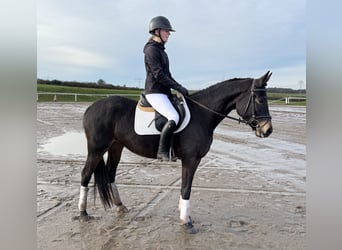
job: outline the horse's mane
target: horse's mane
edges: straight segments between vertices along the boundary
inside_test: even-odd
[[[198,91],[192,94],[191,93],[191,97],[197,97],[203,95],[204,92],[206,96],[209,92],[215,91],[223,85],[229,85],[234,82],[239,81],[245,80],[249,78],[233,78],[231,79],[225,80],[221,82],[219,82],[208,87],[204,89]]]

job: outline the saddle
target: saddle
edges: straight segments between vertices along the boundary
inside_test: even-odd
[[[155,113],[155,126],[158,131],[162,131],[163,128],[166,122],[168,121],[167,118],[162,115],[152,107],[150,103],[147,100],[144,93],[141,93],[140,98],[138,104],[143,108],[151,109],[152,108]],[[175,94],[172,94],[169,98],[173,106],[179,115],[179,121],[177,126],[176,128],[177,130],[185,117],[185,109],[183,105],[183,99]]]
[[[147,100],[144,93],[141,93],[140,98],[137,105],[135,115],[135,120],[134,124],[135,132],[140,135],[147,135],[160,134],[160,133],[164,126],[167,121],[167,118],[163,116],[152,107]],[[184,129],[190,120],[190,112],[187,106],[185,99],[182,95],[172,94],[169,98],[172,104],[175,108],[179,115],[179,121],[175,133],[179,132]]]

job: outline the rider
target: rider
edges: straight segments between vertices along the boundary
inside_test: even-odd
[[[179,115],[171,103],[168,97],[171,95],[171,89],[176,90],[187,97],[189,91],[176,81],[172,76],[169,70],[169,60],[164,46],[170,36],[170,32],[175,32],[167,18],[162,16],[158,16],[153,18],[152,18],[149,24],[149,32],[152,36],[144,46],[144,58],[146,71],[145,90],[145,96],[147,100],[152,106],[153,108],[168,119],[161,132],[158,151],[157,154],[157,158],[163,161],[169,161],[169,153],[172,134],[173,134],[179,121]]]

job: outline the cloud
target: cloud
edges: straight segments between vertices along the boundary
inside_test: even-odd
[[[284,70],[297,67],[305,68],[305,0],[290,0],[276,3],[270,0],[248,0],[243,1],[219,0],[214,3],[206,0],[172,1],[160,0],[140,1],[136,0],[116,1],[102,0],[95,3],[88,1],[48,1],[38,0],[38,76],[49,75],[59,78],[83,79],[87,77],[94,79],[102,78],[109,82],[121,83],[136,85],[136,79],[144,79],[145,73],[142,49],[149,36],[148,31],[148,23],[151,18],[158,15],[167,15],[176,31],[171,36],[166,48],[170,61],[171,70],[177,81],[184,82],[190,88],[203,87],[226,78],[260,75],[270,69],[275,69],[274,76],[278,74],[278,82],[284,84],[289,80],[288,74],[293,74],[293,79],[306,78],[302,70]],[[68,74],[61,73],[68,67]],[[73,74],[71,67],[76,69]]]
[[[306,65],[304,64],[301,64],[297,65],[292,65],[287,67],[277,68],[273,68],[270,70],[274,72],[268,85],[270,87],[284,87],[291,88],[295,89],[306,88]]]
[[[75,67],[80,67],[103,68],[107,68],[112,63],[111,59],[104,56],[88,50],[82,48],[69,46],[65,46],[59,45],[61,46],[51,46],[46,48],[42,51],[43,55],[41,55],[41,60],[45,63],[51,63],[68,66]]]

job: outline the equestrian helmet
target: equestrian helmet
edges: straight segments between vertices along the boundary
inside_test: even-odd
[[[149,24],[149,33],[152,34],[153,34],[155,30],[160,29],[171,31],[175,32],[175,31],[172,27],[170,22],[166,17],[162,16],[158,16],[153,18],[152,18]]]

